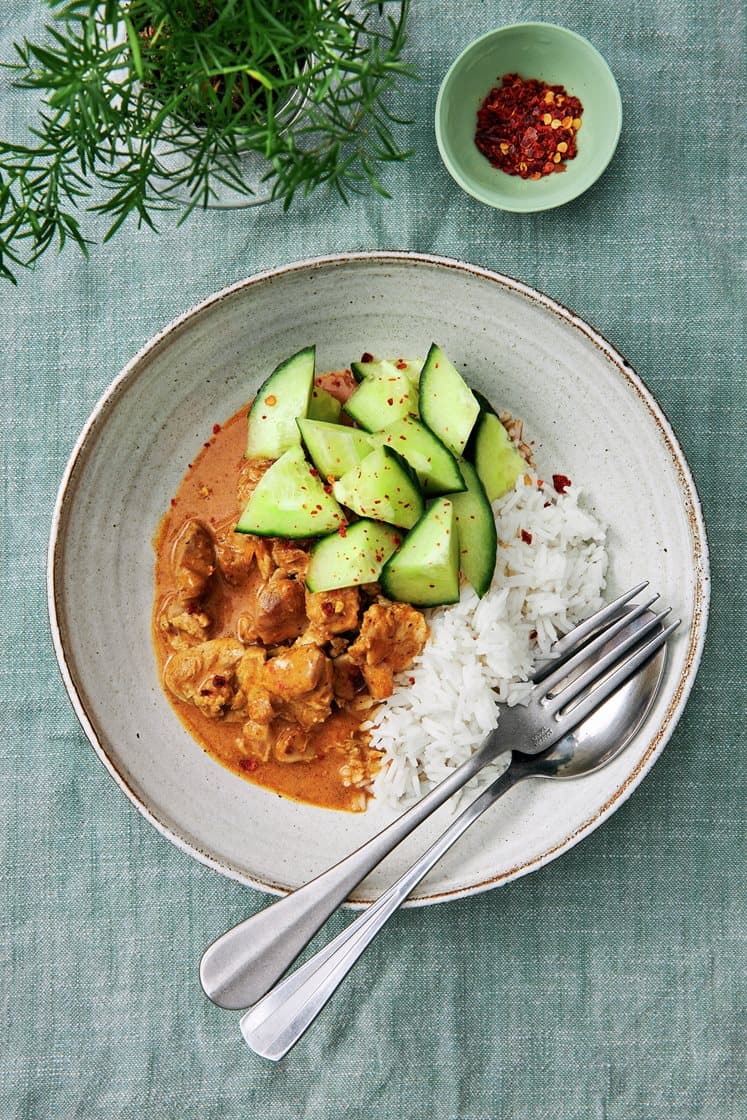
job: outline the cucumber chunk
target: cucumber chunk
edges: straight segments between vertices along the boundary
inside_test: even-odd
[[[460,468],[467,487],[466,491],[449,496],[454,508],[458,532],[461,572],[481,599],[490,587],[495,569],[497,549],[497,535],[494,517],[484,488],[474,468],[469,462],[461,461]]]
[[[308,418],[297,421],[303,441],[314,464],[323,479],[338,478],[362,462],[365,457],[373,450],[373,443],[367,434],[355,428]]]
[[[314,592],[376,582],[383,566],[402,541],[401,530],[367,519],[362,519],[346,529],[344,536],[338,532],[319,541],[312,547],[305,585]]]
[[[261,478],[236,526],[238,532],[267,536],[294,538],[305,538],[325,535],[338,529],[346,523],[345,515],[332,494],[327,493],[318,475],[309,465],[300,444],[285,451]]]
[[[439,438],[420,422],[410,417],[405,417],[370,437],[375,442],[380,441],[391,447],[407,461],[414,470],[426,495],[435,496],[465,489],[465,484],[455,457]]]
[[[391,376],[394,372],[402,372],[411,380],[414,385],[418,384],[423,365],[423,359],[376,359],[365,362],[361,361],[351,363],[351,369],[357,381],[361,381],[369,377]]]
[[[527,465],[512,442],[504,426],[493,412],[481,412],[475,434],[473,448],[474,465],[486,492],[488,500],[492,502],[512,489],[520,475],[527,471]]]
[[[315,346],[304,349],[282,362],[259,388],[249,411],[246,458],[258,458],[277,459],[292,446],[300,444],[300,437],[295,419],[307,416],[314,378],[315,358]]]
[[[380,377],[370,377],[365,379],[353,393],[345,404],[344,409],[359,425],[368,431],[378,431],[408,414],[417,416],[418,408],[418,391],[404,373],[394,370],[392,374]]]
[[[369,454],[360,465],[349,471],[333,484],[333,492],[338,501],[363,517],[369,518],[405,528],[411,528],[422,516],[424,505],[421,490],[413,473],[405,461],[388,447],[382,446]]]
[[[312,392],[307,414],[309,419],[320,421],[336,423],[339,419],[342,403],[321,387],[314,386]]]
[[[430,507],[415,527],[407,536],[402,546],[385,564],[380,577],[381,588],[387,597],[420,606],[432,606],[457,602],[460,596],[459,579],[459,542],[453,503],[448,498],[438,498]]]
[[[422,420],[454,454],[461,455],[480,411],[480,407],[474,395],[454,366],[437,345],[433,343],[428,354],[421,375],[419,387],[419,407]]]

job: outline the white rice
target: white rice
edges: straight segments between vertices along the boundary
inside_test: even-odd
[[[526,681],[536,659],[548,651],[554,640],[601,605],[607,565],[604,525],[580,505],[581,492],[573,485],[560,496],[549,483],[539,487],[536,478],[528,475],[493,506],[499,543],[496,570],[491,587],[481,601],[469,586],[462,586],[460,603],[425,611],[432,634],[412,668],[399,676],[393,696],[380,706],[371,725],[371,745],[386,755],[373,786],[375,796],[399,807],[419,798],[473,753],[487,734],[498,724],[499,703],[516,704],[526,700],[531,685]],[[480,781],[491,779],[508,763],[505,755],[503,763],[482,772]],[[521,537],[522,530],[531,535],[531,544]]]

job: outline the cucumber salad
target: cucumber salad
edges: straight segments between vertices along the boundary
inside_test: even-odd
[[[314,539],[305,581],[310,592],[319,592],[378,583],[387,598],[425,608],[459,602],[461,576],[481,598],[490,586],[496,564],[497,536],[491,504],[512,489],[528,465],[492,405],[471,388],[435,342],[424,360],[364,360],[350,364],[357,386],[343,404],[315,381],[315,347],[307,347],[282,362],[260,387],[249,412],[246,458],[272,460],[251,495],[236,525],[236,532],[264,537]]]

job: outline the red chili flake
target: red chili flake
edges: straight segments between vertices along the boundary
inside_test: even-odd
[[[170,505],[174,508],[177,504],[177,500],[174,498],[173,497],[170,501]]]
[[[361,363],[370,363],[374,361],[373,355],[368,352],[364,352],[361,357]]]
[[[534,640],[537,638],[538,634],[537,630],[535,629],[531,631],[530,630],[529,636],[530,640]]]
[[[566,161],[577,155],[576,133],[581,126],[583,107],[579,99],[571,95],[560,85],[551,86],[536,79],[525,79],[514,72],[503,76],[501,86],[493,87],[478,110],[475,144],[492,165],[508,174],[536,180],[545,175],[566,170]]]
[[[210,448],[211,444],[209,441],[204,443],[204,447],[206,448]]]
[[[404,371],[408,368],[407,363],[404,359],[399,359],[395,364],[397,369]]]
[[[552,502],[550,501],[546,501],[543,506],[543,508],[547,508],[551,506],[552,504]]]
[[[221,426],[219,424],[215,423],[212,428],[213,434],[217,435],[221,430]]]
[[[195,613],[196,607],[193,601],[188,601],[185,605],[185,610],[187,614],[191,615]]]
[[[327,483],[328,484],[324,484],[323,488],[325,492],[325,493],[330,494],[332,493],[332,487],[331,485]]]
[[[319,473],[317,469],[312,467],[309,472],[312,476],[317,477]]]
[[[217,688],[225,686],[227,682],[225,677],[221,675],[215,675],[213,678],[213,685]]]
[[[394,536],[392,539],[393,543],[395,547],[399,547],[401,543],[401,538],[397,537],[399,536]]]
[[[521,538],[524,543],[531,545],[533,537],[531,533],[523,529],[521,531]]]
[[[393,404],[393,397],[392,399],[391,397],[387,399],[387,404],[390,406],[394,405]]]
[[[260,764],[259,760],[253,757],[239,760],[240,767],[244,770],[250,772],[254,772],[259,769]]]
[[[322,612],[327,616],[335,615],[335,608],[333,602],[326,600],[321,605]]]
[[[408,679],[410,684],[413,685],[415,684],[415,677],[411,676]]]
[[[342,524],[339,529],[338,532],[340,536],[344,539],[346,536],[346,525]]]
[[[554,487],[557,493],[564,494],[567,488],[572,485],[571,480],[562,474],[553,474],[552,478]]]

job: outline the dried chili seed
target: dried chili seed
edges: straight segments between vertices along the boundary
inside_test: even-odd
[[[565,160],[574,159],[577,153],[575,133],[580,126],[583,107],[579,99],[571,95],[561,85],[550,86],[536,79],[525,79],[517,74],[505,74],[500,87],[492,89],[478,110],[475,137],[476,146],[493,166],[509,174],[535,180],[551,173],[565,170]],[[547,107],[563,105],[563,116],[555,115]]]
[[[557,493],[561,494],[565,493],[566,489],[571,485],[571,480],[567,477],[561,474],[553,474],[552,479],[554,487]]]
[[[521,539],[525,544],[531,545],[533,537],[531,533],[526,530],[522,529],[521,532]]]

